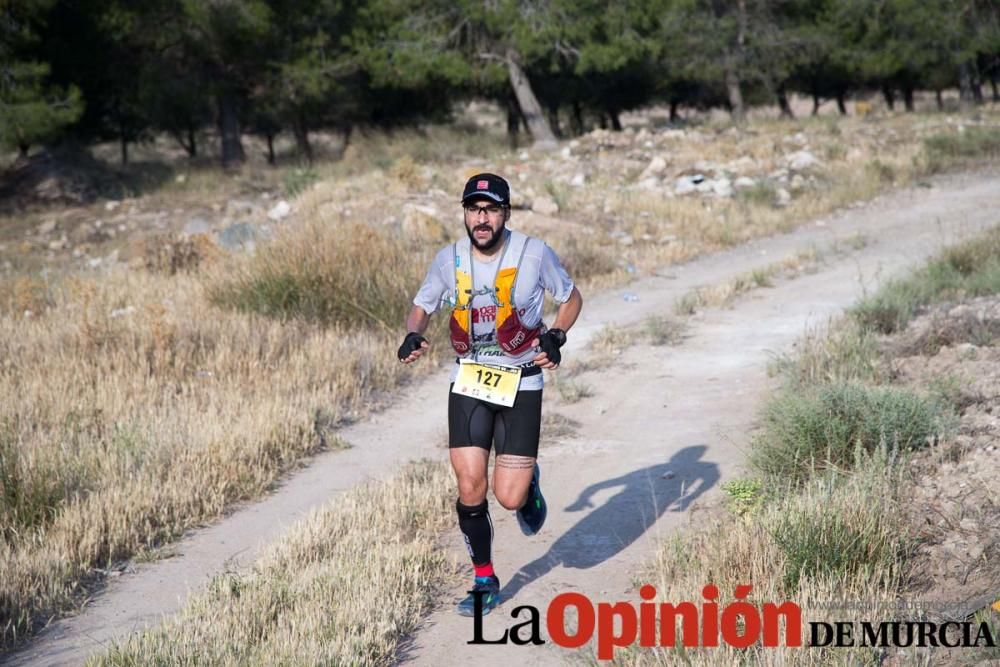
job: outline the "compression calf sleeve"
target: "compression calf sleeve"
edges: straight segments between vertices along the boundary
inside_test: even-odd
[[[479,505],[467,506],[458,501],[456,505],[460,529],[463,535],[474,566],[484,566],[491,563],[491,549],[493,533],[493,528],[488,509],[488,501],[484,499]]]

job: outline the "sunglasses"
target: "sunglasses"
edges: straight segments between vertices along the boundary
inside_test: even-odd
[[[484,212],[491,217],[498,215],[502,211],[502,207],[498,205],[493,205],[493,204],[480,207],[476,205],[471,204],[464,206],[464,209],[467,214],[474,217],[478,217],[479,213]]]

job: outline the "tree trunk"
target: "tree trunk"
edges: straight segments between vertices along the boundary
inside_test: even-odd
[[[521,111],[524,116],[529,131],[533,138],[535,147],[544,148],[551,147],[557,144],[555,135],[545,118],[538,100],[533,91],[529,80],[518,62],[519,58],[518,54],[512,50],[507,50],[506,61],[510,83]]]
[[[295,115],[295,120],[293,124],[293,131],[299,153],[304,156],[309,164],[313,164],[314,155],[309,136],[309,131],[305,115],[304,113],[300,112]]]
[[[245,154],[241,140],[241,129],[238,108],[238,101],[235,93],[229,90],[222,90],[218,96],[218,121],[221,138],[222,162],[224,168],[237,166],[245,161]]]
[[[585,131],[582,106],[579,101],[572,101],[571,108],[572,113],[571,118],[571,130],[574,136],[581,136]]]
[[[507,136],[509,145],[511,149],[515,149],[518,144],[518,139],[520,124],[520,110],[516,98],[512,95],[507,95],[506,100],[507,124]]]
[[[195,141],[194,130],[189,128],[187,131],[183,133],[178,130],[171,130],[170,133],[177,143],[182,147],[189,158],[197,157],[197,149]]]
[[[352,121],[345,119],[340,119],[335,124],[335,128],[340,135],[341,139],[341,143],[333,159],[339,160],[343,158],[349,146],[354,127]]]
[[[811,114],[813,116],[817,116],[820,108],[821,102],[820,96],[814,92],[812,96],[813,100],[813,106]]]
[[[738,0],[737,7],[738,30],[735,51],[727,54],[725,65],[725,83],[727,91],[727,95],[733,120],[738,123],[742,123],[745,119],[745,110],[740,81],[736,66],[744,62],[745,44],[747,28],[747,21],[746,0]]]
[[[198,151],[196,135],[196,128],[192,126],[188,128],[188,146],[189,144],[188,154],[191,159],[197,157]]]
[[[562,139],[564,136],[559,120],[558,105],[547,105],[546,110],[546,114],[551,128],[556,137]]]
[[[836,99],[838,111],[840,115],[844,116],[848,115],[845,98],[846,96],[844,91],[838,90],[836,94]]]
[[[122,165],[128,165],[128,141],[126,133],[123,127],[120,131],[120,157]]]
[[[28,158],[28,153],[30,148],[30,144],[22,144],[24,143],[18,145],[18,161],[25,160]]]
[[[970,105],[974,102],[973,83],[973,76],[971,63],[965,62],[959,65],[959,80],[960,102],[964,107]]]
[[[904,101],[904,107],[907,112],[914,112],[914,92],[912,84],[908,82],[903,85],[902,90]]]
[[[275,135],[271,132],[266,132],[267,154],[267,161],[268,165],[273,166],[276,164],[276,158],[274,148],[274,139]]]
[[[731,63],[726,65],[725,76],[725,82],[728,100],[732,117],[735,122],[740,123],[745,120],[745,112],[739,79]]]
[[[938,111],[944,111],[944,106],[941,89],[935,89],[935,98]]]
[[[678,108],[679,106],[679,98],[671,98],[669,102],[669,120],[672,124],[678,122],[679,118]]]
[[[971,63],[972,77],[972,85],[973,99],[976,105],[982,105],[984,102],[984,98],[981,85],[982,83],[980,73],[978,67],[975,62]]]
[[[882,92],[887,106],[889,110],[894,110],[895,106],[895,95],[893,90],[889,84],[882,84]]]
[[[1000,102],[1000,90],[998,90],[997,74],[995,70],[990,76],[990,80],[992,91],[992,98],[993,102]]]
[[[620,121],[619,111],[615,108],[608,106],[606,109],[610,121],[611,129],[616,132],[622,131],[623,127]]]
[[[794,114],[790,106],[785,85],[782,83],[776,88],[776,95],[780,110],[781,117],[790,119],[794,118]]]

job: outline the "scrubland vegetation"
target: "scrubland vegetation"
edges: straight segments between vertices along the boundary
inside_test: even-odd
[[[727,513],[664,544],[651,562],[648,576],[664,600],[698,600],[705,582],[714,582],[725,595],[740,584],[754,583],[752,599],[762,602],[792,600],[800,605],[807,620],[899,620],[899,599],[916,584],[915,551],[927,539],[923,517],[911,511],[918,471],[934,470],[957,455],[952,445],[962,405],[932,386],[917,389],[892,383],[892,355],[899,349],[881,334],[904,329],[919,307],[1000,293],[997,264],[1000,259],[1000,228],[995,228],[981,238],[951,247],[907,277],[893,281],[861,301],[849,314],[805,338],[795,355],[779,358],[774,366],[783,383],[763,407],[759,429],[749,449],[747,477],[723,485],[730,503]],[[617,660],[621,664],[727,664],[747,660],[763,664],[877,664],[892,657],[889,649],[735,649],[628,651]],[[972,651],[948,658],[971,664],[994,654],[986,649]],[[897,654],[899,660],[942,660],[914,650]],[[978,340],[981,345],[996,344],[996,336]],[[836,608],[836,601],[850,602],[849,608]],[[939,341],[936,348],[956,341]]]
[[[101,581],[102,571],[128,559],[148,555],[186,530],[221,516],[237,501],[258,496],[311,453],[338,446],[337,426],[358,418],[413,376],[395,361],[402,315],[431,253],[460,232],[454,194],[465,176],[487,166],[507,175],[526,198],[514,212],[512,225],[547,237],[578,280],[589,288],[621,283],[646,270],[796,225],[808,219],[924,177],[933,154],[935,170],[978,164],[993,153],[933,149],[935,136],[958,137],[957,124],[942,123],[937,115],[838,120],[817,119],[793,126],[773,121],[753,122],[740,131],[710,124],[679,133],[655,127],[618,133],[596,131],[569,147],[571,154],[496,152],[487,163],[468,133],[434,129],[431,142],[414,134],[400,144],[373,134],[371,156],[346,154],[340,163],[284,173],[296,212],[252,253],[228,253],[208,235],[147,234],[128,264],[108,261],[96,269],[46,256],[46,246],[10,241],[3,253],[14,261],[0,277],[0,621],[4,646],[11,646],[51,618],[70,611]],[[749,196],[676,195],[667,182],[697,169],[721,178],[747,172],[764,185]],[[207,197],[235,182],[206,172],[147,197]],[[804,142],[823,159],[793,179],[784,163]],[[654,155],[667,156],[656,188],[636,184]],[[542,196],[561,200],[558,214],[542,215],[533,209]],[[585,172],[586,188],[567,182],[578,164]],[[790,190],[787,203],[772,199],[769,188]],[[557,172],[568,177],[545,184],[544,175]],[[440,356],[415,371],[432,372]],[[882,153],[890,136],[894,151]],[[842,449],[853,457],[853,441]]]

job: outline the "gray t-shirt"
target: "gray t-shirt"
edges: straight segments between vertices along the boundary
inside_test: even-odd
[[[473,255],[475,281],[473,288],[472,310],[473,330],[473,351],[468,357],[480,362],[509,366],[520,366],[531,362],[537,352],[532,348],[517,356],[508,356],[496,342],[495,323],[498,308],[493,298],[493,284],[502,253],[497,252],[491,262],[481,262]],[[540,321],[544,302],[544,294],[547,290],[558,304],[568,301],[573,289],[574,284],[550,247],[537,240],[532,240],[526,248],[519,272],[529,268],[531,262],[538,266],[538,284],[530,292],[529,299],[516,303],[521,321],[527,323]],[[444,306],[449,316],[454,303],[455,277],[455,250],[452,244],[437,253],[413,302],[430,315]],[[543,387],[543,375],[539,374],[521,379],[520,390],[537,390]],[[451,381],[457,377],[458,369],[457,363]]]

